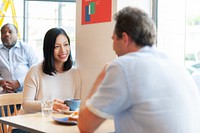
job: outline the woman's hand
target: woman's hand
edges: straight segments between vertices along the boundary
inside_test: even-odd
[[[65,103],[64,105],[64,101],[60,99],[54,99],[53,106],[53,110],[59,112],[62,110],[69,110],[69,108]]]

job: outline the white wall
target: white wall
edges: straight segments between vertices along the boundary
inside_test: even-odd
[[[76,21],[77,19],[76,28],[76,58],[77,66],[80,70],[82,76],[83,82],[83,93],[82,98],[86,98],[85,97],[90,89],[96,77],[103,67],[105,63],[110,61],[114,59],[116,57],[115,54],[112,49],[112,40],[111,38],[113,31],[114,22],[109,22],[93,24],[81,25],[81,14],[82,0],[78,0],[77,3],[77,12]],[[112,13],[116,12],[116,2],[112,2],[113,6]]]
[[[100,23],[94,24],[81,25],[81,14],[82,0],[77,0],[76,11],[76,22],[76,60],[77,66],[80,70],[82,76],[83,84],[82,98],[84,99],[86,97],[98,74],[101,70],[106,62],[112,61],[116,56],[112,48],[112,41],[111,37],[112,35],[115,22],[113,20],[113,16],[111,22]],[[130,5],[140,7],[147,11],[148,12],[150,12],[150,0],[140,1],[142,0],[112,0],[112,17],[116,12],[116,11],[122,8],[122,7]]]

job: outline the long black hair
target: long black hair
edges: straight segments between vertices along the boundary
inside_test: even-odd
[[[53,28],[49,30],[48,30],[45,35],[43,43],[43,53],[44,57],[43,66],[42,68],[44,73],[52,76],[57,73],[56,72],[54,61],[54,54],[55,42],[58,35],[62,34],[66,36],[68,40],[70,46],[70,40],[66,32],[61,28]],[[67,70],[71,69],[72,65],[72,61],[71,50],[68,58],[66,62],[64,62],[63,71],[67,71]]]

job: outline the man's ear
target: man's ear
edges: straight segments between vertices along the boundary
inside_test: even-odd
[[[122,35],[123,42],[126,47],[128,46],[129,42],[129,37],[127,33],[125,32],[123,32]]]

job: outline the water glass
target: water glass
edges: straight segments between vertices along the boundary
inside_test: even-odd
[[[53,105],[53,101],[51,100],[43,100],[42,99],[41,104],[42,115],[46,117],[50,116],[52,112]]]

